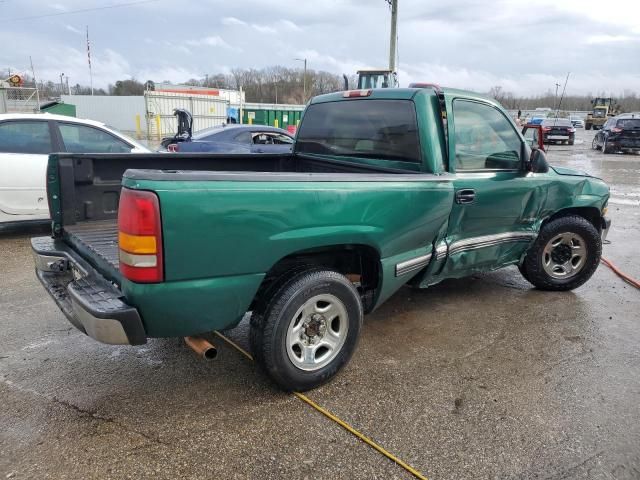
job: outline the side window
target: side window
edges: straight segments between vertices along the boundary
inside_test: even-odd
[[[489,105],[465,100],[454,100],[453,105],[453,120],[455,131],[455,158],[457,171],[492,169],[518,169],[520,165],[521,145],[521,140],[511,123],[501,112]]]
[[[51,140],[48,122],[35,120],[33,121],[9,121],[0,123],[0,152],[12,153],[35,154],[49,154],[52,150]]]
[[[108,133],[93,127],[78,124],[58,123],[60,131],[67,152],[78,153],[129,153],[132,147],[123,141],[114,137]]]
[[[274,143],[272,138],[269,134],[261,132],[258,132],[253,134],[253,143],[256,144],[270,144]]]
[[[270,135],[272,136],[272,140],[274,144],[280,144],[278,145],[286,144],[288,145],[293,144],[293,139],[285,135],[277,133]]]
[[[251,132],[247,131],[243,131],[235,136],[234,139],[236,142],[246,144],[251,144],[252,142]]]

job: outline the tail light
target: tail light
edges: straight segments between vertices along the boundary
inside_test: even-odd
[[[346,91],[343,93],[343,97],[348,98],[352,98],[367,97],[371,95],[373,90],[369,89],[364,89],[362,90],[352,90]]]
[[[613,127],[612,129],[611,127],[611,132],[615,133],[619,133],[623,131],[623,129],[618,127]]]
[[[118,233],[120,269],[123,276],[132,281],[142,283],[151,283],[162,282],[164,278],[163,272],[162,237],[161,219],[158,198],[154,192],[122,188],[118,212]]]
[[[551,129],[551,127],[542,127],[542,131],[550,131]]]
[[[174,143],[167,145],[167,151],[175,153],[176,152],[178,152],[178,145],[177,143]]]
[[[569,129],[568,127],[568,132],[571,133],[575,133],[576,129],[571,127]]]

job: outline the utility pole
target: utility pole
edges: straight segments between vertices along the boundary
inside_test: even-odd
[[[34,85],[36,90],[36,92],[37,110],[40,111],[40,104],[39,91],[36,77],[35,72],[33,65],[32,57],[30,56],[29,56],[31,67],[31,69],[34,81]]]
[[[389,63],[389,68],[391,72],[396,72],[396,52],[397,48],[396,44],[397,40],[397,16],[398,0],[387,0],[391,8],[391,17],[390,40]]]
[[[554,108],[555,109],[556,109],[557,103],[557,99],[558,89],[561,85],[559,83],[555,83],[556,90],[555,91]]]
[[[307,67],[307,60],[305,57],[304,59],[300,58],[295,58],[295,60],[304,62],[303,86],[303,103],[307,104],[306,103],[307,98],[306,91],[306,87]]]
[[[63,81],[64,73],[61,73],[60,76],[60,95],[64,94],[64,83]]]

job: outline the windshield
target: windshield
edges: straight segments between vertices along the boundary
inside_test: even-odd
[[[389,87],[388,74],[360,74],[358,86],[359,89],[388,88]]]
[[[601,118],[605,116],[606,114],[606,109],[604,108],[595,108],[593,112],[593,116],[596,117]]]
[[[360,99],[309,105],[304,115],[296,141],[296,151],[300,153],[309,153],[393,160],[409,162],[421,162],[415,109],[412,102],[407,100],[374,100]]]
[[[620,119],[618,120],[616,125],[618,128],[629,129],[640,129],[640,118],[638,119]]]

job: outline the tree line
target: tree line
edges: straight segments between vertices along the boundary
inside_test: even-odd
[[[303,104],[311,97],[320,94],[344,90],[344,76],[329,72],[309,69],[305,73],[303,69],[278,66],[271,66],[260,69],[233,69],[228,73],[212,73],[200,78],[192,78],[185,81],[184,85],[236,90],[242,87],[247,102]],[[507,109],[529,110],[538,107],[559,108],[564,111],[587,110],[592,108],[591,100],[596,96],[605,97],[604,93],[581,95],[568,95],[563,97],[560,104],[560,93],[556,94],[550,90],[544,94],[528,96],[518,96],[505,90],[500,86],[494,86],[486,93],[497,100]],[[169,82],[140,81],[134,78],[115,81],[106,88],[94,88],[94,95],[112,95],[117,96],[142,95],[145,90],[154,89],[156,84]],[[70,92],[77,95],[91,95],[91,90],[88,86],[78,84],[68,85],[63,77],[62,82],[46,81],[39,81],[38,86],[41,99],[51,99]],[[637,91],[626,90],[614,99],[623,111],[640,111],[640,97]],[[25,75],[24,87],[34,87],[35,83],[32,77]],[[352,75],[347,79],[352,89],[356,83],[356,76]],[[9,70],[0,71],[0,79],[8,78]]]

